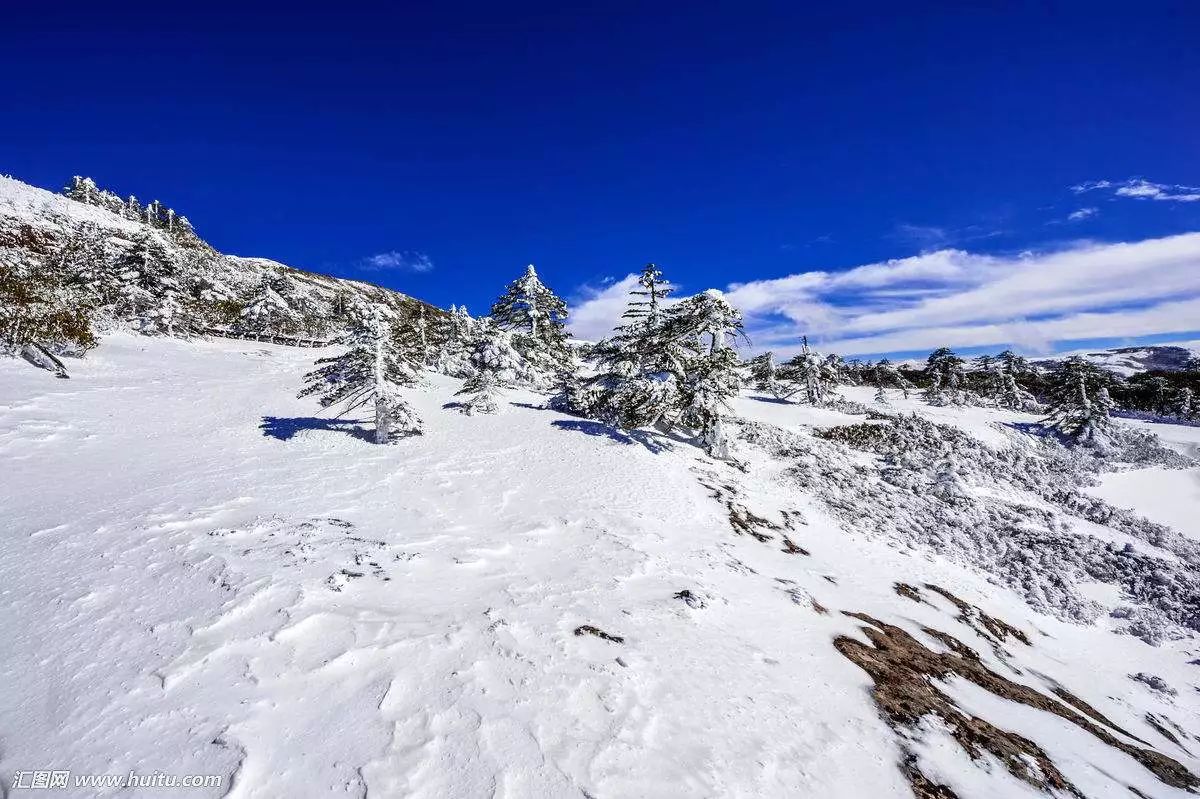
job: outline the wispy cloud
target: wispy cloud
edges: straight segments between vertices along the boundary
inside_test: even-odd
[[[1003,235],[1003,231],[980,225],[970,225],[955,228],[935,225],[924,225],[903,223],[895,226],[891,237],[898,240],[915,243],[923,250],[928,250],[964,244],[969,242],[992,238]]]
[[[1175,202],[1200,202],[1200,187],[1196,187],[1177,184],[1167,184],[1151,182],[1140,178],[1117,182],[1102,180],[1086,182],[1070,187],[1075,194],[1082,194],[1094,191],[1111,190],[1114,196],[1133,199]]]
[[[1072,222],[1081,221],[1096,216],[1098,213],[1098,209],[1094,207],[1084,207],[1076,210],[1067,215],[1067,220]]]
[[[1015,347],[1030,352],[1045,352],[1071,340],[1189,332],[1200,328],[1200,232],[1132,243],[1075,242],[1058,250],[1001,257],[948,248],[840,271],[810,271],[779,278],[730,284],[726,297],[745,313],[750,336],[758,349],[774,349],[783,354],[797,350],[800,335],[807,335],[826,349],[846,355],[891,353],[925,350],[944,345],[955,347]],[[603,336],[618,319],[635,278],[631,275],[616,283],[585,295],[573,314],[576,332],[593,338]]]
[[[392,250],[387,252],[376,254],[364,259],[360,264],[360,268],[366,271],[404,271],[422,273],[431,271],[434,267],[432,260],[425,254],[421,252]]]

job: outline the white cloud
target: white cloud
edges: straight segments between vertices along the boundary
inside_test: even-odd
[[[1115,182],[1104,180],[1087,182],[1071,187],[1072,191],[1078,194],[1099,190],[1112,189],[1115,196],[1133,199],[1178,202],[1200,202],[1200,187],[1196,187],[1177,184],[1166,184],[1150,182],[1144,179],[1137,178],[1119,182]]]
[[[407,271],[420,273],[429,272],[434,268],[434,264],[426,254],[420,252],[391,250],[387,252],[376,254],[364,259],[359,267],[367,271]]]
[[[746,315],[748,331],[757,349],[775,349],[783,355],[798,348],[799,337],[806,334],[825,348],[845,355],[887,353],[938,347],[1012,346],[1032,352],[1047,351],[1060,341],[1200,330],[1200,232],[1132,243],[1077,242],[1062,250],[1002,257],[949,249],[837,271],[816,270],[774,279],[729,284],[726,297]],[[607,333],[623,311],[634,275],[601,289],[588,290],[573,314],[575,334],[597,339]]]
[[[584,286],[579,291],[580,296],[571,306],[569,318],[570,333],[577,338],[590,341],[596,341],[608,335],[617,323],[626,306],[630,291],[636,286],[638,277],[634,274],[629,274],[619,280],[604,278],[602,287]]]
[[[1094,207],[1084,207],[1086,208],[1081,208],[1068,214],[1067,221],[1082,221],[1098,214],[1098,209]]]

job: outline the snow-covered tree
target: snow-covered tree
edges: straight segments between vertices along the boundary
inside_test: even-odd
[[[1001,386],[999,394],[996,398],[997,404],[1001,407],[1013,410],[1031,412],[1036,412],[1041,408],[1032,394],[1024,389],[1018,382],[1016,376],[1006,367],[1001,364],[998,368],[1001,376]]]
[[[737,371],[738,359],[732,345],[743,329],[741,313],[728,302],[720,291],[712,289],[682,301],[669,309],[670,323],[680,339],[697,341],[695,354],[686,361],[680,392],[682,406],[681,423],[698,431],[700,439],[711,456],[724,459],[728,457],[728,445],[722,423],[722,416],[729,408],[728,402],[737,395],[740,384]]]
[[[240,315],[239,328],[246,332],[269,336],[273,339],[280,335],[290,335],[298,332],[303,326],[302,316],[292,305],[287,297],[289,293],[288,280],[281,274],[267,270],[262,275],[253,292],[246,302]]]
[[[0,263],[0,352],[24,354],[27,359],[54,372],[60,377],[67,377],[65,366],[56,354],[68,350],[80,352],[95,346],[90,313],[78,285],[65,282],[62,273],[51,264],[39,259],[22,256],[9,258]]]
[[[412,339],[393,323],[384,309],[379,304],[354,308],[350,315],[349,329],[338,341],[348,349],[340,355],[318,359],[315,370],[305,376],[305,385],[299,397],[317,395],[322,407],[344,406],[343,413],[365,406],[374,406],[376,443],[387,444],[399,435],[420,433],[422,421],[397,390],[417,384],[422,364],[417,353],[401,343]]]
[[[466,413],[495,413],[499,409],[497,395],[501,386],[525,382],[523,372],[527,367],[523,357],[514,347],[510,333],[485,320],[476,326],[471,349],[470,361],[473,371],[465,380],[461,390],[455,395],[467,397],[458,407]]]
[[[655,425],[669,425],[679,412],[679,390],[687,358],[694,352],[695,336],[690,343],[678,338],[681,330],[664,315],[661,300],[669,290],[661,274],[652,263],[644,268],[638,287],[632,290],[623,323],[614,331],[614,335],[590,348],[598,373],[594,376],[576,381],[554,402],[576,413],[605,421],[626,430]]]
[[[932,405],[958,404],[964,401],[965,375],[965,361],[948,348],[942,347],[932,352],[927,359],[925,371],[929,384],[925,391],[925,399]]]
[[[1077,443],[1087,446],[1099,446],[1103,444],[1103,435],[1110,422],[1110,414],[1114,405],[1107,388],[1110,377],[1081,356],[1072,356],[1062,361],[1050,376],[1048,388],[1049,407],[1043,423]]]
[[[778,397],[780,386],[773,352],[768,351],[751,359],[748,364],[750,383],[755,390],[766,392]]]
[[[802,338],[802,351],[780,367],[777,374],[780,381],[794,386],[810,404],[821,405],[831,398],[838,383],[840,358],[834,356],[824,357],[810,348],[806,336]],[[787,392],[788,396],[796,390]]]
[[[905,400],[909,397],[909,391],[914,387],[903,376],[893,363],[885,357],[871,367],[871,378],[874,384],[879,391],[889,387],[900,389]]]
[[[1174,415],[1178,418],[1184,420],[1192,420],[1200,416],[1200,408],[1197,408],[1193,390],[1190,387],[1184,386],[1175,393],[1172,409]]]
[[[553,384],[564,370],[572,370],[575,365],[565,329],[567,310],[566,303],[541,282],[532,263],[523,275],[508,286],[505,292],[492,306],[490,317],[499,327],[513,333],[514,344],[530,364],[541,383]]]
[[[453,377],[467,377],[475,373],[471,361],[476,341],[477,321],[471,317],[464,306],[452,305],[448,313],[436,317],[432,327],[432,338],[435,344],[428,361],[431,369]]]
[[[661,272],[654,263],[647,263],[642,269],[637,282],[638,288],[630,290],[630,298],[622,318],[631,322],[642,321],[647,328],[656,328],[660,324],[665,300],[672,290],[669,284],[663,278]]]
[[[611,338],[597,344],[593,351],[599,374],[576,382],[554,401],[577,413],[600,419],[627,430],[654,425],[664,430],[679,424],[696,432],[706,449],[717,458],[728,455],[721,417],[739,388],[738,359],[730,344],[743,331],[740,313],[715,289],[664,308],[659,303],[664,285],[656,268],[648,267],[631,302],[637,303]]]

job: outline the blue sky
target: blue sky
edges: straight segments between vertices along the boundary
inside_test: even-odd
[[[844,4],[816,11],[797,3],[644,4],[359,4],[315,10],[251,11],[218,3],[186,5],[21,3],[7,10],[0,170],[37,185],[56,188],[77,172],[144,199],[159,197],[188,216],[218,249],[382,283],[441,305],[464,303],[477,313],[530,261],[552,287],[576,302],[581,334],[597,335],[628,274],[652,259],[687,292],[719,286],[743,302],[755,343],[786,351],[804,331],[831,348],[863,353],[927,351],[935,337],[970,351],[1012,344],[1034,351],[1094,343],[1200,337],[1200,240],[1200,181],[1200,8],[1188,3],[1011,3],[971,9],[949,4]],[[1036,306],[1021,285],[1047,292],[1057,300]]]

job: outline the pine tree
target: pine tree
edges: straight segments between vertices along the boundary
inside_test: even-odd
[[[743,329],[741,314],[714,288],[687,299],[669,309],[670,321],[676,336],[684,341],[697,341],[695,354],[685,364],[680,395],[682,406],[681,423],[698,431],[701,441],[711,456],[723,459],[728,458],[728,445],[722,423],[722,416],[729,408],[729,401],[737,395],[740,385],[737,371],[738,359],[732,345]]]
[[[169,297],[171,302],[177,304],[177,297],[180,287],[177,277],[178,269],[176,262],[158,235],[144,232],[133,240],[133,246],[124,252],[117,261],[116,268],[119,273],[118,282],[118,295],[114,310],[118,318],[135,321],[144,328],[152,331],[157,330],[156,319],[161,318],[160,304]]]
[[[777,377],[777,369],[774,359],[774,352],[768,351],[753,358],[748,364],[751,383],[755,390],[767,392],[778,398],[779,385]]]
[[[495,301],[490,316],[498,326],[513,333],[514,344],[532,367],[536,382],[551,385],[556,382],[560,373],[575,367],[565,328],[567,309],[565,302],[541,282],[532,263],[523,275],[508,286],[504,294]]]
[[[473,371],[465,380],[461,390],[455,395],[468,397],[459,407],[465,413],[496,413],[499,409],[497,395],[502,385],[522,382],[520,373],[525,366],[522,357],[514,348],[510,334],[489,322],[479,324],[474,336],[470,360]]]
[[[640,288],[631,290],[629,304],[623,318],[625,322],[614,331],[614,335],[590,348],[597,370],[596,376],[572,382],[568,391],[554,399],[553,403],[585,416],[597,418],[627,430],[654,425],[668,427],[680,413],[679,391],[687,359],[694,354],[696,339],[687,342],[680,338],[681,328],[664,314],[660,301],[667,293],[666,284],[658,270],[650,263],[643,271]]]
[[[421,431],[421,420],[397,391],[401,388],[416,385],[422,364],[414,351],[402,345],[412,337],[391,322],[381,305],[356,307],[351,314],[349,328],[339,341],[348,348],[342,355],[317,359],[317,368],[305,376],[305,386],[299,394],[300,398],[317,394],[322,408],[344,405],[343,413],[371,404],[375,409],[375,443],[387,444],[400,434],[415,434]]]
[[[65,366],[54,353],[66,350],[83,351],[95,346],[91,316],[78,285],[65,282],[61,271],[43,260],[19,256],[0,262],[0,351],[24,354],[27,359],[53,371],[60,377],[67,377]]]
[[[1182,420],[1193,420],[1199,415],[1194,396],[1193,390],[1189,386],[1184,386],[1177,391],[1174,398],[1173,407],[1173,412],[1176,417]]]
[[[647,328],[656,328],[660,324],[664,300],[671,293],[671,288],[663,279],[661,272],[654,263],[647,263],[643,268],[637,282],[638,288],[630,291],[631,298],[622,317],[632,322],[642,320]]]
[[[1114,406],[1107,389],[1109,378],[1098,368],[1080,356],[1073,356],[1062,361],[1050,376],[1048,391],[1049,405],[1043,424],[1054,429],[1075,442],[1087,446],[1099,446],[1103,444],[1103,433],[1108,427],[1110,414]]]
[[[255,289],[244,305],[238,326],[240,330],[260,335],[268,335],[273,340],[280,335],[288,335],[298,332],[302,327],[302,316],[293,307],[286,295],[290,294],[288,280],[281,274],[268,270],[263,272]]]
[[[908,399],[910,390],[913,386],[900,372],[890,360],[885,357],[875,364],[871,369],[872,379],[880,392],[885,388],[892,387],[900,389],[904,399]]]
[[[741,317],[719,291],[711,290],[663,309],[657,302],[663,296],[661,278],[656,269],[642,289],[632,293],[633,310],[611,338],[597,344],[593,351],[599,374],[575,381],[553,402],[580,414],[605,421],[627,430],[650,426],[666,430],[678,424],[695,431],[708,452],[715,457],[727,457],[727,444],[721,420],[730,400],[739,390],[738,360],[731,344],[742,332]]]
[[[840,361],[836,356],[825,358],[809,348],[807,336],[802,336],[802,351],[787,362],[777,371],[781,382],[793,384],[799,392],[803,393],[807,401],[813,405],[822,405],[831,397],[834,389],[838,383],[838,365]]]
[[[1155,375],[1143,382],[1143,402],[1148,411],[1160,416],[1166,415],[1170,402],[1170,384],[1164,377]]]
[[[924,372],[931,383],[925,392],[925,397],[928,402],[935,405],[958,404],[964,401],[963,391],[965,382],[965,361],[948,348],[942,347],[929,354]]]
[[[1031,393],[1022,388],[1017,381],[1016,376],[1001,364],[999,368],[1001,378],[1001,388],[996,403],[1001,407],[1013,410],[1031,412],[1039,411],[1039,405]]]

